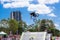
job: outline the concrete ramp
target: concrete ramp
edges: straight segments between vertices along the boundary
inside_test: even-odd
[[[20,40],[46,40],[46,38],[47,32],[23,32]]]

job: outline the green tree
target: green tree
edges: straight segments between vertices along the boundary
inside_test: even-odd
[[[60,31],[58,29],[54,28],[49,28],[53,36],[60,36]]]
[[[16,20],[12,19],[10,19],[9,22],[9,30],[12,31],[13,34],[15,34],[18,29],[18,22]]]
[[[20,34],[24,31],[25,31],[26,26],[27,28],[27,24],[21,20],[21,22],[20,20],[18,26],[19,24],[18,29],[19,34]]]
[[[0,22],[0,31],[3,31],[7,33],[8,34],[9,33],[9,29],[8,20],[4,19],[3,18]]]

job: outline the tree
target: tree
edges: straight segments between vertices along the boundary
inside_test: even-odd
[[[12,19],[10,19],[9,22],[9,30],[12,31],[13,34],[15,34],[18,29],[18,22],[16,20]]]
[[[38,32],[34,29],[30,29],[27,31],[34,32]]]
[[[3,31],[7,33],[8,34],[9,33],[9,29],[8,20],[4,19],[3,18],[0,22],[0,31]]]
[[[6,21],[7,22],[9,20],[3,19],[0,21]]]
[[[60,31],[58,29],[54,28],[49,28],[53,36],[59,36],[60,35]]]
[[[44,19],[40,20],[38,20],[35,25],[36,31],[43,31],[47,30],[49,33],[51,31],[50,28],[54,28],[55,30],[55,26],[52,20]]]
[[[21,20],[20,22],[19,20],[18,26],[19,24],[18,29],[18,33],[20,34],[24,31],[25,31],[26,26],[27,28],[27,24]]]

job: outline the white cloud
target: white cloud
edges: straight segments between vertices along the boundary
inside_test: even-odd
[[[53,16],[51,17],[56,16],[54,14],[50,14],[53,10],[54,9],[49,7],[45,4],[54,4],[59,2],[59,0],[37,0],[38,2],[38,4],[33,4],[29,3],[35,0],[33,0],[0,0],[0,1],[4,8],[18,8],[23,7],[21,8],[26,7],[28,8],[28,11],[35,11],[36,13],[43,14],[49,14],[49,16]]]
[[[46,14],[51,13],[52,9],[50,9],[50,8],[43,4],[39,4],[35,5],[36,4],[31,4],[30,6],[29,4],[28,11],[35,11],[37,13],[42,14]]]
[[[58,0],[39,0],[37,1],[41,4],[51,4],[58,3],[60,1]]]
[[[21,2],[26,1],[24,2],[29,1],[34,1],[32,0],[0,0],[2,2],[0,3],[9,2]]]
[[[59,27],[59,24],[55,24],[56,27]]]
[[[60,30],[60,26],[59,28],[60,25],[56,23],[55,24],[56,27],[55,28],[59,30]]]
[[[54,13],[50,13],[49,15],[48,13],[48,16],[53,17],[57,17]]]
[[[10,0],[0,0],[1,4],[4,4],[4,2],[13,2]]]
[[[30,3],[29,2],[34,0],[1,0],[1,4],[2,3],[4,8],[13,8],[24,7],[28,7]],[[5,4],[5,2],[6,2],[6,3]]]
[[[29,3],[27,2],[11,2],[13,3],[9,3],[3,4],[3,7],[7,8],[11,7],[9,8],[16,8],[21,7],[25,7],[29,6]]]

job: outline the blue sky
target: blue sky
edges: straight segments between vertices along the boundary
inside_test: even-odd
[[[38,13],[39,15],[38,19],[49,19],[53,20],[54,24],[55,24],[56,28],[60,30],[60,0],[0,0],[0,21],[2,19],[6,19],[10,18],[10,14],[12,11],[16,11],[17,10],[21,12],[22,13],[22,17],[23,21],[25,21],[28,25],[33,23],[33,20],[31,19],[29,14],[32,12]]]

